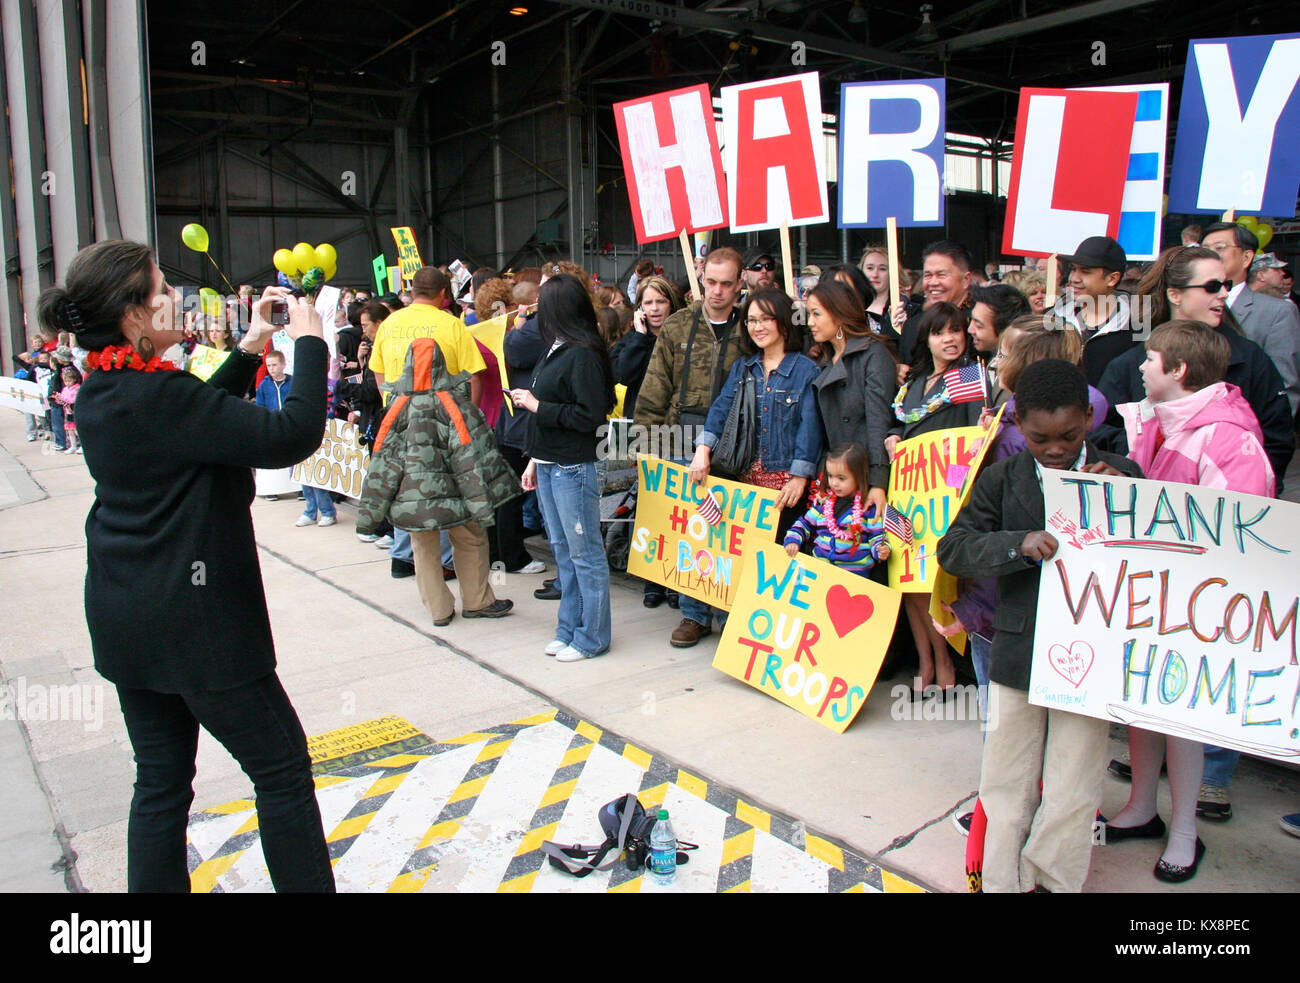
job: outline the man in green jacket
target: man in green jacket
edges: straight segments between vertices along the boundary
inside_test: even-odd
[[[654,443],[661,455],[682,462],[693,456],[694,440],[740,351],[738,343],[745,329],[735,305],[742,289],[740,253],[729,247],[721,247],[708,253],[701,284],[704,300],[670,316],[661,327],[636,403],[634,424],[658,435]],[[713,608],[684,594],[679,605],[683,619],[670,638],[673,647],[689,648],[711,633]]]

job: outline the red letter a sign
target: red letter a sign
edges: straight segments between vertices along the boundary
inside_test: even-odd
[[[826,222],[829,218],[826,187],[825,143],[822,131],[821,96],[816,72],[721,88],[728,190],[734,233],[779,227],[784,221],[792,226]]]
[[[1020,94],[1015,144],[1002,246],[1004,255],[1046,255],[1073,252],[1085,238],[1100,235],[1117,239],[1138,97],[1135,92],[1022,88]]]
[[[683,229],[693,234],[727,225],[723,173],[708,86],[700,85],[613,104],[637,240],[644,243],[675,237]]]

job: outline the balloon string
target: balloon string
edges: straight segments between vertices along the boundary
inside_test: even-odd
[[[239,293],[231,283],[219,266],[207,251],[203,254],[207,257],[219,274],[231,293]]]

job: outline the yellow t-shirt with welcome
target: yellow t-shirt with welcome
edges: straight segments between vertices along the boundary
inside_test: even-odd
[[[369,363],[371,370],[383,377],[386,383],[394,382],[402,373],[410,344],[416,338],[433,338],[442,352],[449,375],[464,371],[474,374],[487,368],[477,346],[461,320],[445,311],[429,304],[415,303],[392,314],[381,323],[376,334]],[[384,392],[383,396],[385,405],[391,394]]]

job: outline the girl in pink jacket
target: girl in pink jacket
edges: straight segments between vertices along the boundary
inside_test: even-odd
[[[1274,495],[1275,477],[1262,443],[1262,432],[1255,415],[1238,388],[1222,381],[1231,356],[1228,340],[1201,321],[1172,320],[1155,329],[1146,343],[1147,357],[1141,368],[1148,399],[1116,407],[1125,422],[1131,459],[1138,463],[1148,479],[1184,483],[1268,497]],[[1175,883],[1192,878],[1206,849],[1196,833],[1196,809],[1204,763],[1204,748],[1202,743],[1129,727],[1132,787],[1127,806],[1106,824],[1106,845],[1128,839],[1164,837],[1166,826],[1156,812],[1156,792],[1162,761],[1167,761],[1172,811],[1166,848],[1154,871],[1156,878]],[[1222,283],[1209,283],[1204,288],[1208,299],[1210,285],[1218,295]]]

